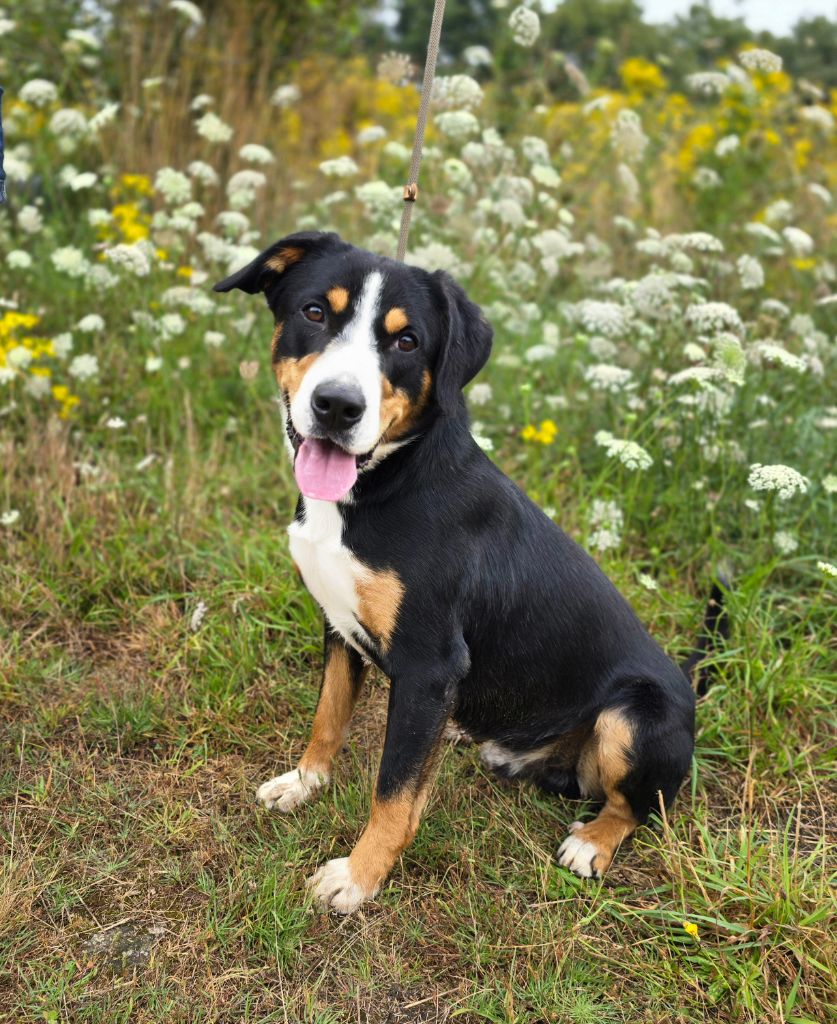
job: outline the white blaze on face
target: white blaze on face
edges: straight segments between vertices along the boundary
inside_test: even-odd
[[[376,444],[380,430],[381,380],[380,360],[373,325],[380,312],[380,300],[384,278],[380,271],[373,271],[364,279],[354,316],[337,337],[330,342],[305,375],[291,405],[291,415],[294,426],[303,437],[309,437],[316,429],[311,403],[314,391],[321,383],[333,381],[359,387],[365,399],[365,412],[351,433],[347,450],[356,455],[365,454]]]

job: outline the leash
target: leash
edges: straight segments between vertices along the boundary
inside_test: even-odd
[[[420,104],[409,172],[409,182],[404,186],[403,197],[404,201],[396,259],[403,262],[405,257],[413,207],[418,197],[418,178],[422,157],[424,137],[431,99],[445,6],[445,0],[435,0],[428,44]]]

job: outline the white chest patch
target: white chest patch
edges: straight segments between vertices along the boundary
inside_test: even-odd
[[[369,643],[370,639],[358,621],[359,609],[357,584],[367,577],[368,571],[342,543],[343,522],[336,503],[303,498],[304,520],[289,524],[290,552],[300,571],[306,586],[322,608],[331,624],[351,646],[364,654],[357,642],[358,637]]]

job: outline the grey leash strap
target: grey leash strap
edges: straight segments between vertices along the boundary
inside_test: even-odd
[[[409,182],[404,186],[403,197],[404,203],[396,259],[403,262],[405,256],[413,207],[418,197],[418,178],[422,157],[424,137],[431,99],[445,6],[445,0],[435,0],[428,44],[419,111],[409,173]]]

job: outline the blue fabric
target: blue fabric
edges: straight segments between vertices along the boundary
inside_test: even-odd
[[[3,168],[4,147],[4,143],[2,123],[2,103],[3,89],[0,85],[0,203],[6,200],[5,186],[5,172]]]

